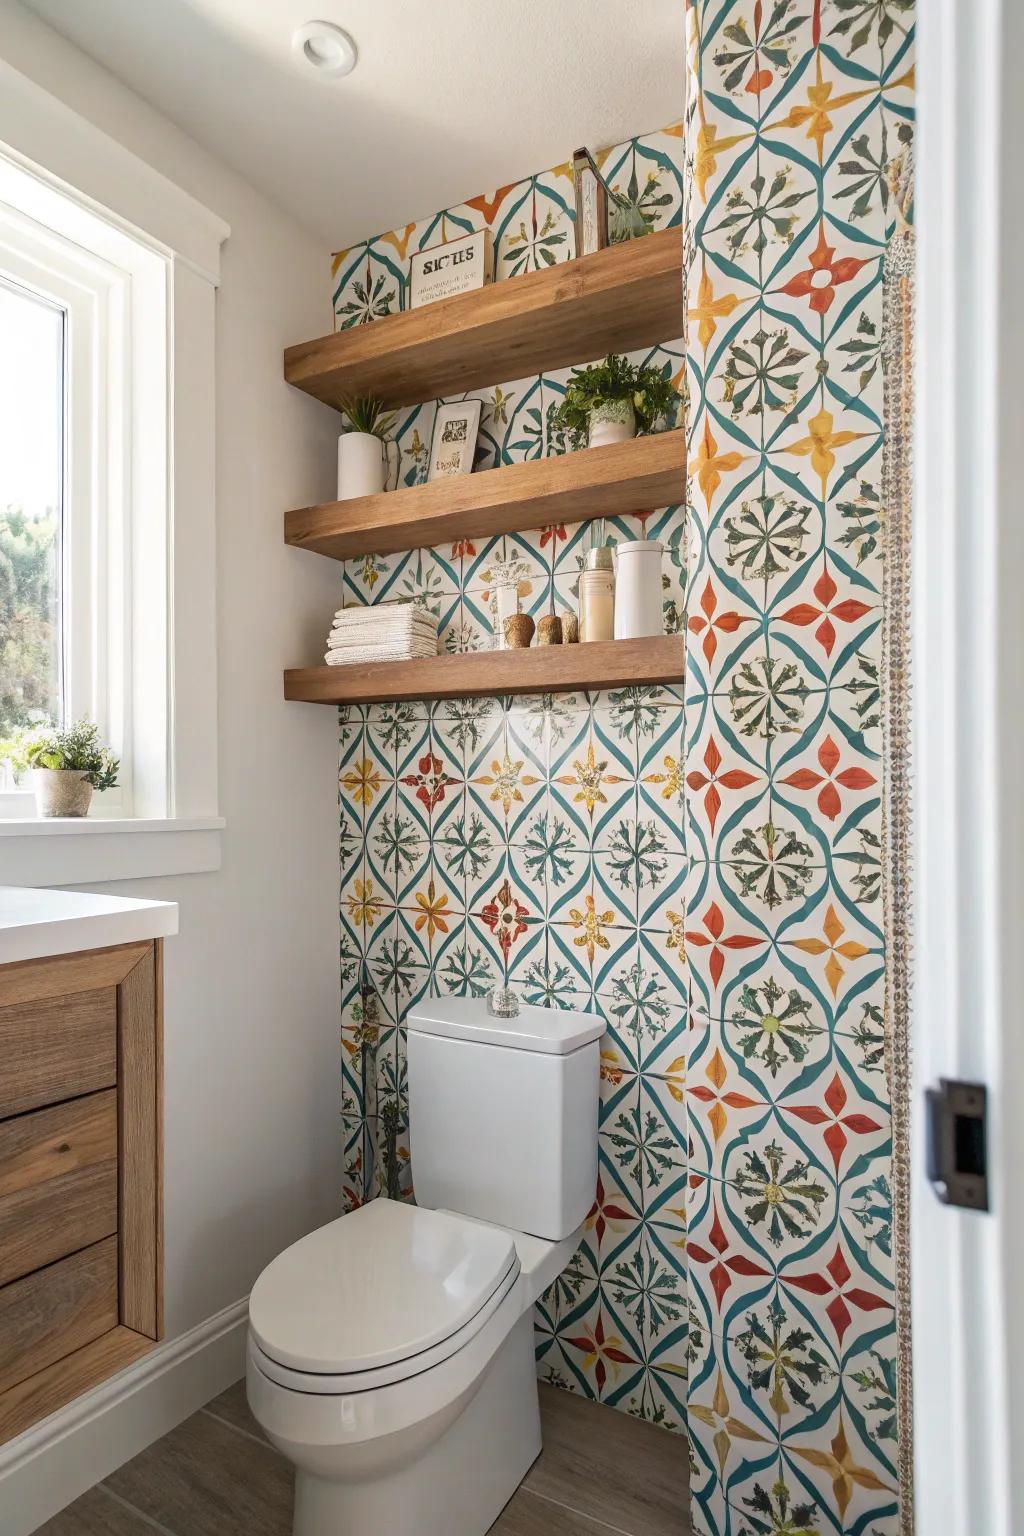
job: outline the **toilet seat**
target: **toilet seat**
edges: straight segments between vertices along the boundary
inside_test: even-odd
[[[319,1229],[280,1254],[258,1279],[250,1297],[250,1343],[254,1365],[271,1380],[294,1391],[333,1395],[365,1391],[405,1380],[432,1368],[465,1347],[486,1325],[518,1279],[520,1264],[512,1234],[453,1215],[379,1199]]]
[[[519,1266],[513,1263],[499,1287],[470,1321],[445,1340],[425,1351],[376,1369],[337,1374],[299,1372],[282,1365],[263,1351],[250,1336],[250,1353],[254,1366],[271,1381],[292,1391],[325,1396],[345,1396],[399,1384],[441,1365],[462,1350],[485,1328],[520,1278]]]

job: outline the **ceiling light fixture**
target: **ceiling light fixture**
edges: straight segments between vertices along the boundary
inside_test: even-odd
[[[322,78],[339,78],[349,74],[355,67],[358,56],[355,44],[346,32],[332,23],[319,20],[309,22],[295,30],[292,40],[292,51],[305,67]]]

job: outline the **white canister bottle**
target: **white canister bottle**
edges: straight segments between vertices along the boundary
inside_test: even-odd
[[[629,639],[660,635],[664,632],[661,568],[663,547],[657,539],[620,542],[616,547],[617,567],[615,598],[614,635],[616,639]]]
[[[338,501],[381,493],[384,489],[385,479],[384,445],[382,439],[374,434],[357,432],[347,432],[338,437]]]

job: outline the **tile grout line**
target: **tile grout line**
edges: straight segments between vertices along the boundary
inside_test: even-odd
[[[271,1442],[263,1437],[256,1435],[216,1413],[209,1406],[197,1410],[212,1419],[216,1422],[277,1456],[281,1454]]]
[[[547,1495],[538,1492],[521,1484],[519,1491],[528,1494],[532,1497],[580,1517],[610,1532],[614,1532],[616,1536],[638,1536],[638,1533],[630,1532],[621,1527],[613,1525],[583,1510]]]
[[[99,1490],[109,1499],[134,1515],[153,1530],[160,1533],[160,1536],[177,1536],[174,1532],[139,1509],[135,1505],[112,1490],[106,1483],[102,1481],[94,1486]]]

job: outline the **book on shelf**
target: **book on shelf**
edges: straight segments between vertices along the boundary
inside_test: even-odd
[[[575,151],[573,158],[573,175],[575,191],[576,213],[575,231],[577,256],[596,253],[610,244],[609,217],[609,195],[608,188],[590,151],[584,146]]]

